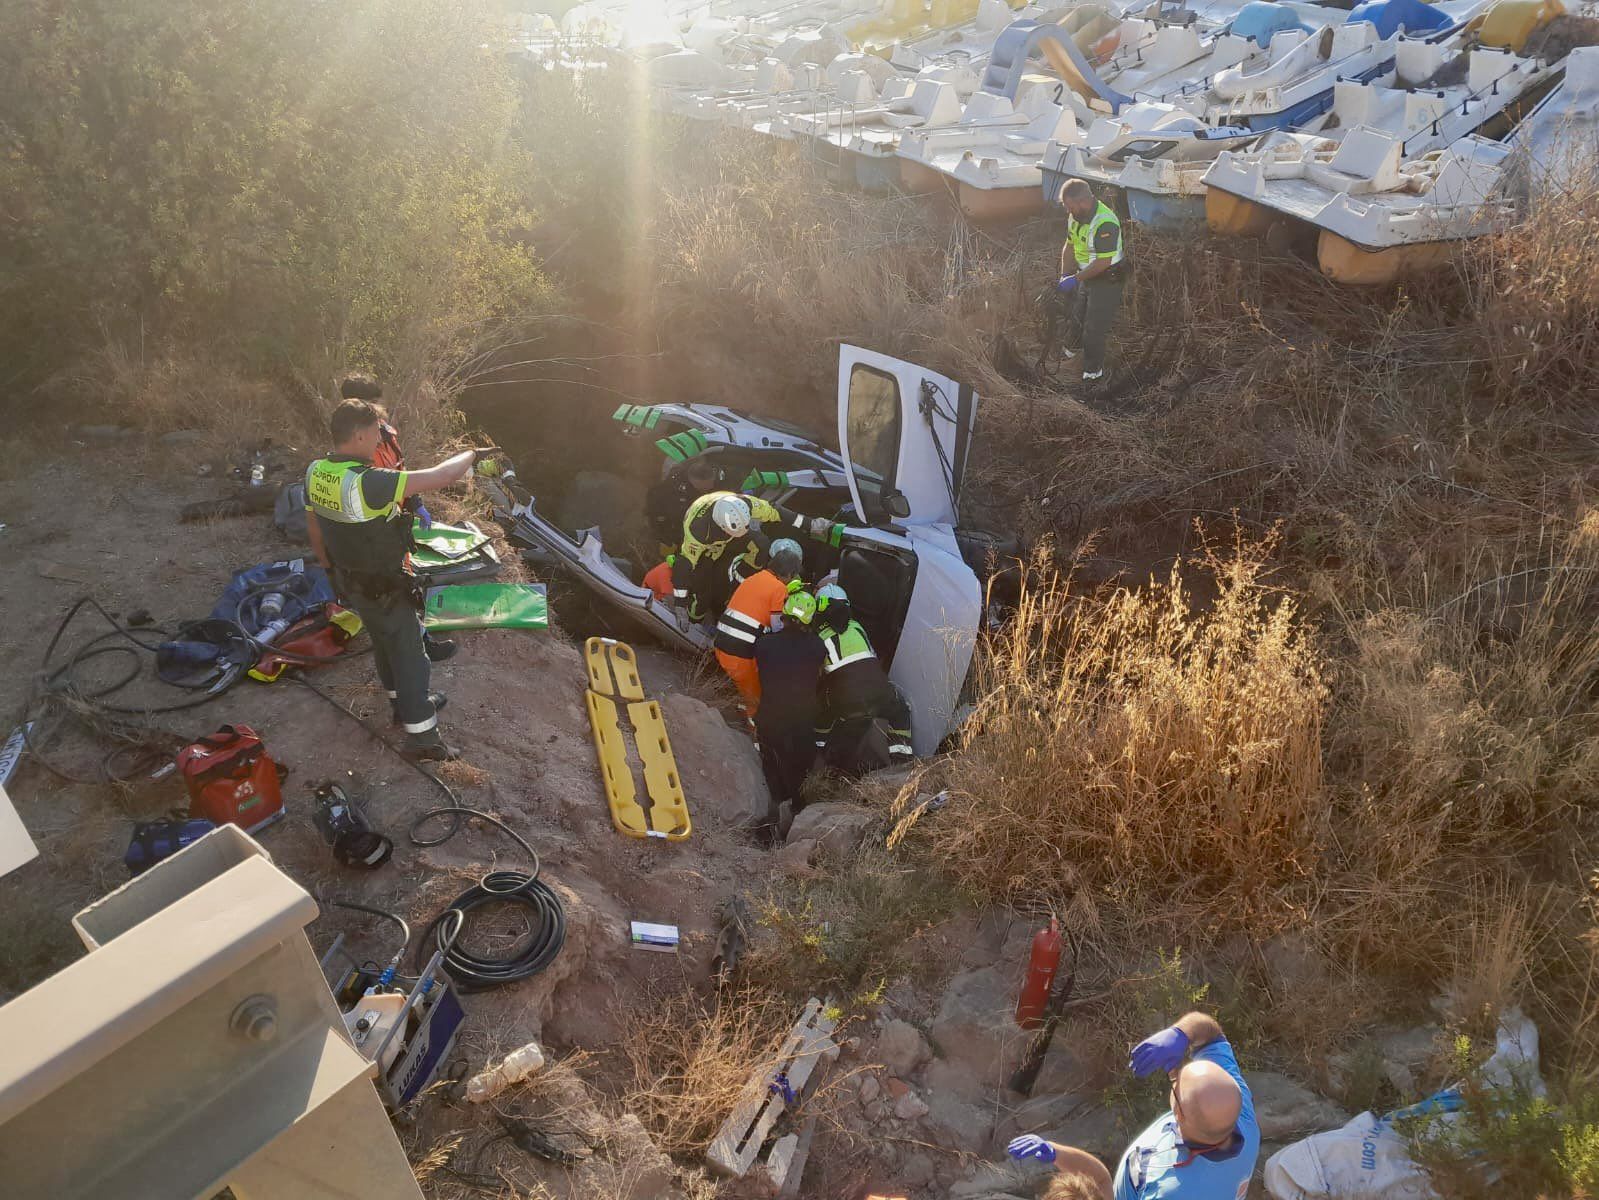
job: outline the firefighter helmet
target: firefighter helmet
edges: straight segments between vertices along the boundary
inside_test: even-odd
[[[713,523],[730,538],[742,537],[750,530],[751,514],[748,502],[743,497],[730,495],[718,498],[713,502],[710,515]]]

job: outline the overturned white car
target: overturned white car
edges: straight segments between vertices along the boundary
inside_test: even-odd
[[[912,742],[917,755],[931,754],[951,728],[985,608],[981,575],[1006,544],[992,534],[957,528],[959,497],[969,455],[977,398],[970,388],[923,368],[868,350],[841,347],[837,402],[839,450],[824,448],[795,426],[713,405],[624,406],[615,414],[625,433],[654,437],[669,461],[705,455],[756,495],[796,512],[835,520],[847,527],[837,550],[806,543],[808,574],[815,578],[835,568],[858,618],[912,711]],[[657,597],[606,551],[598,528],[565,530],[539,511],[534,497],[506,488],[501,516],[513,538],[553,558],[616,614],[627,617],[667,644],[708,653],[713,629],[688,622],[685,614]]]

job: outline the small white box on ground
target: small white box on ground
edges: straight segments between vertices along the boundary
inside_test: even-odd
[[[631,926],[631,939],[635,948],[667,952],[673,952],[678,949],[680,937],[678,927],[674,925],[660,924],[638,921],[632,921]]]

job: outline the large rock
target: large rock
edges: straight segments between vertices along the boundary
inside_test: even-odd
[[[749,825],[764,819],[770,797],[755,747],[748,737],[729,726],[718,711],[694,697],[675,692],[662,698],[661,705],[685,793],[696,821],[707,811],[716,812],[727,825]]]
[[[913,1151],[907,1155],[898,1172],[898,1182],[905,1187],[913,1189],[924,1187],[932,1182],[936,1174],[936,1165],[931,1156],[923,1152]]]
[[[1110,1082],[1103,1074],[1081,1058],[1069,1048],[1063,1029],[1052,1041],[1030,1094],[1037,1096],[1090,1092],[1100,1090]]]
[[[925,1121],[936,1133],[938,1143],[974,1153],[982,1153],[987,1147],[994,1127],[995,1107],[991,1099],[972,1100],[964,1077],[969,1073],[965,1068],[939,1060],[932,1063],[926,1073],[924,1097],[929,1110]]]
[[[1429,1090],[1428,1068],[1434,1065],[1439,1055],[1439,1030],[1431,1026],[1419,1026],[1407,1029],[1387,1028],[1352,1049],[1330,1055],[1327,1061],[1328,1081],[1336,1095],[1356,1091],[1361,1101],[1370,1100],[1369,1089],[1380,1080],[1386,1080],[1400,1099],[1409,1100]]]
[[[635,1114],[627,1113],[618,1120],[607,1124],[606,1137],[608,1152],[603,1159],[591,1159],[580,1174],[592,1180],[595,1187],[607,1189],[590,1194],[605,1194],[619,1200],[681,1200],[681,1194],[674,1184],[676,1169],[671,1160],[656,1146]]]
[[[1380,1037],[1377,1048],[1385,1075],[1401,1095],[1407,1098],[1424,1090],[1423,1081],[1426,1069],[1437,1058],[1439,1050],[1439,1031],[1431,1026],[1420,1026],[1405,1030],[1393,1030]]]
[[[1341,1126],[1349,1120],[1349,1115],[1332,1103],[1287,1077],[1273,1072],[1251,1071],[1246,1074],[1253,1100],[1262,1140],[1279,1140]]]
[[[1060,1126],[1091,1107],[1096,1098],[1087,1094],[1053,1094],[1049,1095],[1036,1095],[1002,1114],[995,1125],[990,1149],[993,1154],[1003,1153],[1006,1145],[1017,1136],[1028,1133],[1037,1133]]]
[[[844,858],[854,853],[875,821],[872,811],[856,805],[828,802],[808,806],[795,816],[787,836],[788,841],[814,840],[824,855],[834,858]]]
[[[957,975],[943,994],[937,1014],[929,1027],[929,1036],[939,1057],[964,1067],[968,1073],[967,1098],[975,1100],[1001,1083],[1032,1037],[1014,1024],[1014,983],[1009,972],[999,967],[987,967]]]
[[[889,1020],[879,1032],[874,1053],[874,1057],[892,1072],[902,1078],[909,1077],[919,1065],[931,1058],[931,1050],[921,1032],[908,1023],[900,1020]]]
[[[1084,1097],[1074,1115],[1041,1134],[1049,1141],[1082,1149],[1093,1154],[1114,1167],[1136,1130],[1131,1128],[1125,1113],[1106,1106],[1094,1098]]]

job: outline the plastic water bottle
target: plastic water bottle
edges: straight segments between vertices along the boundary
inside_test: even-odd
[[[264,465],[259,459],[252,464],[250,471],[250,486],[261,486],[264,481],[265,472]]]
[[[467,1082],[465,1090],[466,1100],[475,1103],[482,1103],[497,1096],[511,1085],[527,1078],[545,1065],[545,1057],[537,1042],[530,1042],[507,1055],[499,1064],[488,1067]]]

